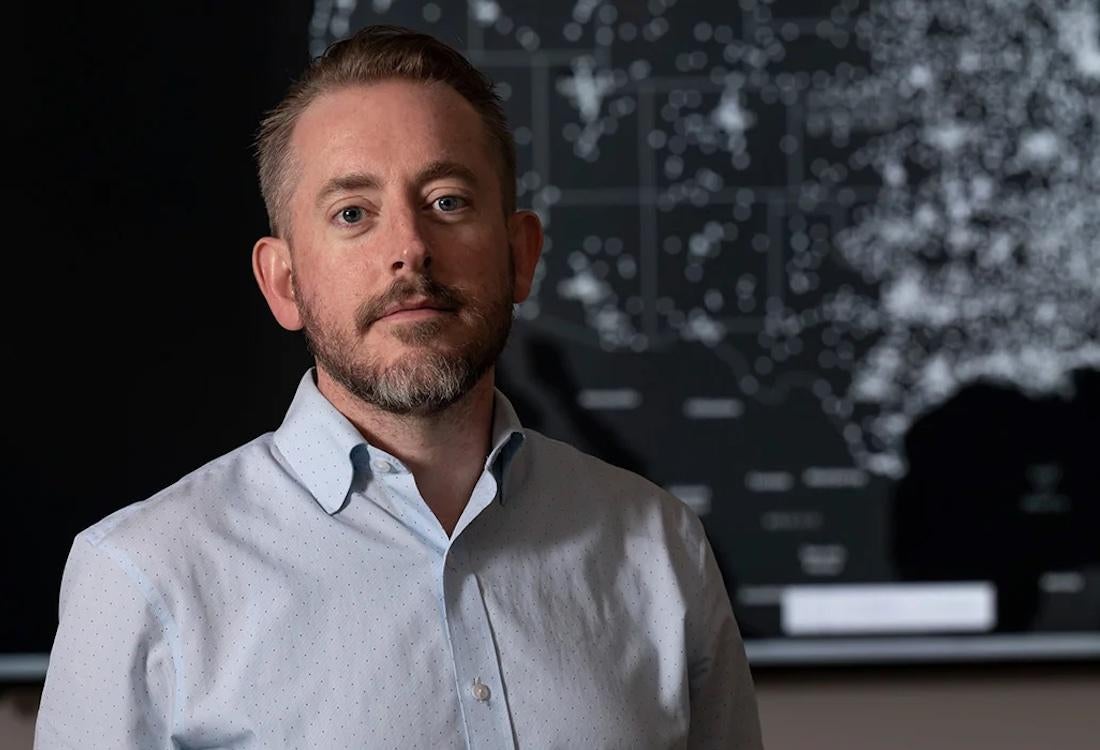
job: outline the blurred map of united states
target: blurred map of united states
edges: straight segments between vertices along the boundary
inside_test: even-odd
[[[533,297],[518,309],[519,324],[537,326],[569,343],[609,352],[665,352],[680,346],[708,346],[735,391],[748,402],[777,403],[794,383],[813,392],[857,467],[888,478],[904,475],[903,437],[915,420],[973,382],[994,380],[1030,395],[1071,394],[1073,370],[1100,367],[1100,11],[1095,0],[952,0],[853,2],[599,2],[552,3],[476,1],[468,3],[318,1],[312,28],[313,52],[371,22],[401,23],[434,33],[462,50],[495,80],[516,133],[519,201],[541,213],[549,234]]]

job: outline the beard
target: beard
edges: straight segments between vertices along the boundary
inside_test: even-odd
[[[307,346],[319,365],[350,393],[362,401],[390,413],[401,415],[431,415],[440,413],[463,397],[494,364],[504,348],[512,322],[512,273],[499,296],[493,299],[478,299],[442,284],[425,274],[395,281],[385,293],[361,304],[356,313],[354,335],[350,336],[341,328],[322,324],[315,302],[301,295],[296,287]],[[426,297],[430,306],[448,310],[443,317],[391,325],[390,334],[409,348],[398,360],[387,365],[370,350],[360,354],[355,353],[363,334],[393,306],[413,297]],[[464,327],[464,335],[459,345],[438,349],[432,344],[454,326]]]

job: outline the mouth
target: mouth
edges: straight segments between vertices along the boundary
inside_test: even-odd
[[[396,306],[385,312],[379,319],[393,322],[426,319],[455,312],[453,308],[425,300],[423,301],[411,300]]]

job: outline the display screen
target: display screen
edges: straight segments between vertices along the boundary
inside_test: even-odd
[[[521,305],[496,377],[526,425],[650,478],[700,514],[754,665],[967,660],[1100,658],[1100,135],[1100,8],[1094,0],[969,0],[606,2],[342,0],[316,3],[300,34],[303,60],[369,23],[398,24],[429,32],[457,47],[494,81],[515,131],[518,203],[539,213],[548,235],[530,299]],[[44,669],[68,536],[42,552],[49,562],[28,566],[49,581],[25,585],[49,594],[29,605],[26,627],[0,642],[0,667],[15,675]],[[144,467],[157,460],[160,415],[131,403],[130,462]],[[297,382],[298,360],[265,366],[251,381]],[[148,474],[144,497],[194,467],[180,463]],[[85,511],[87,525],[125,503],[123,493]],[[161,395],[135,377],[130,399],[154,405]],[[289,403],[290,390],[256,397],[280,411]],[[226,450],[252,436],[234,434],[218,443]],[[206,425],[185,437],[216,441]],[[282,87],[299,70],[281,62]],[[221,409],[218,424],[241,415],[243,411]],[[276,324],[252,319],[241,330]],[[52,492],[75,492],[60,480]]]
[[[1100,441],[1100,199],[1100,8],[1093,2],[970,0],[851,2],[488,2],[463,4],[406,2],[320,3],[315,11],[311,53],[369,23],[393,23],[428,31],[457,46],[496,83],[516,135],[519,202],[541,214],[548,237],[533,296],[520,307],[499,380],[529,425],[653,479],[700,513],[718,558],[750,653],[757,663],[1100,655]]]

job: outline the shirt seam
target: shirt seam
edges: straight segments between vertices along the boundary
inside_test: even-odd
[[[181,722],[184,694],[184,675],[182,653],[182,646],[179,629],[174,620],[162,595],[127,553],[104,539],[97,544],[105,552],[140,591],[157,620],[166,633],[173,666],[174,678],[174,702],[169,737],[174,736]]]

